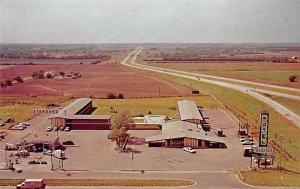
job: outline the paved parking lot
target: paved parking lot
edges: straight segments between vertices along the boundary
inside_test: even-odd
[[[222,110],[204,110],[205,117],[210,117],[209,121],[213,129],[218,128],[223,128],[226,137],[223,137],[228,148],[224,149],[198,149],[196,154],[192,154],[185,152],[181,149],[175,148],[149,148],[146,144],[142,145],[128,145],[127,147],[137,152],[133,155],[130,153],[120,152],[114,149],[115,143],[106,138],[110,131],[105,131],[101,130],[97,131],[74,130],[70,132],[59,131],[60,142],[70,140],[74,142],[76,146],[68,147],[66,151],[66,156],[68,159],[64,161],[64,169],[71,171],[107,171],[130,170],[142,170],[181,171],[221,171],[235,169],[246,169],[249,165],[249,159],[243,157],[243,148],[239,141],[236,133],[237,129],[230,117]],[[23,131],[13,131],[6,140],[1,142],[1,145],[6,141],[12,143],[17,141],[23,136],[30,132],[35,133],[46,133],[45,129],[49,124],[46,116],[34,117],[30,122],[32,126]],[[27,162],[33,159],[41,157],[41,153],[31,153],[32,155],[26,159],[22,159],[22,164],[16,165],[17,169],[21,169],[24,171],[46,171],[51,169],[49,156],[43,156],[43,160],[47,161],[49,165],[28,165]],[[142,138],[159,134],[162,131],[139,131],[133,130],[129,132],[132,136]],[[3,165],[4,153],[0,153],[0,161]],[[59,168],[60,164],[56,159],[54,168]],[[207,135],[216,135],[213,130]],[[51,135],[56,135],[55,131],[47,133]]]

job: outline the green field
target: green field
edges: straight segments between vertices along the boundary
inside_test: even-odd
[[[286,186],[291,187],[296,186],[300,187],[300,175],[298,174],[294,174],[282,172],[277,172],[265,170],[262,170],[258,171],[247,171],[241,172],[245,180],[244,181],[249,184],[259,186],[272,186],[276,187],[281,186]]]
[[[9,128],[17,123],[26,121],[32,118],[33,116],[32,110],[34,109],[47,108],[48,105],[54,103],[58,105],[65,105],[66,101],[70,100],[70,98],[68,97],[1,97],[0,113],[1,117],[0,118],[1,122],[5,122],[4,121],[7,117],[11,117],[15,119],[15,122],[13,123],[6,124],[5,127],[1,127],[1,129]]]
[[[284,84],[288,85],[292,84],[289,80],[289,76],[294,75],[298,75],[296,76],[300,77],[300,71],[210,71],[206,72],[200,72],[206,74],[219,75],[227,77],[238,78],[245,80],[249,80],[253,81],[258,80],[258,81],[263,80],[266,82],[271,81],[275,81],[279,83],[277,84]]]
[[[196,104],[205,108],[208,108],[212,104],[216,104],[215,100],[211,97],[206,95],[199,96],[179,97],[155,98],[151,98],[131,99],[95,99],[92,105],[98,107],[93,114],[110,114],[114,117],[111,118],[114,120],[118,114],[127,109],[130,111],[133,116],[136,115],[141,114],[148,115],[150,110],[152,114],[159,115],[165,115],[170,117],[176,114],[177,110],[169,109],[172,107],[177,107],[177,101],[182,100],[190,100],[195,101]],[[110,113],[111,107],[118,112],[116,113]]]
[[[179,62],[177,63],[146,63],[146,64],[154,66],[163,68],[167,68],[198,73],[206,74],[215,75],[237,79],[245,80],[264,83],[271,84],[279,85],[297,88],[300,88],[300,63],[260,63],[255,62],[247,63],[194,63],[185,63]],[[298,75],[298,82],[289,82],[289,75]]]

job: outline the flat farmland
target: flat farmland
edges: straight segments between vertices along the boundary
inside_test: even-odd
[[[296,88],[300,88],[300,82],[289,82],[289,75],[296,75],[300,76],[300,63],[261,63],[257,62],[249,63],[216,63],[201,63],[203,62],[195,63],[188,63],[178,62],[176,63],[147,63],[147,65],[180,70],[193,72],[198,73],[221,76],[231,78],[252,81],[271,84],[292,87]]]
[[[100,98],[105,98],[110,93],[117,95],[121,92],[125,98],[144,97],[171,96],[181,96],[188,95],[192,92],[185,87],[179,86],[178,84],[155,77],[133,72],[118,64],[101,64],[93,65],[79,64],[73,65],[62,64],[60,65],[18,65],[6,67],[0,70],[0,80],[11,79],[17,76],[27,79],[24,83],[17,83],[10,87],[0,88],[1,95],[8,96],[64,96],[85,97],[90,96]],[[50,71],[62,71],[68,74],[72,72],[79,72],[83,77],[76,79],[67,78],[61,79],[31,79],[31,74],[35,71],[41,71],[39,70]]]

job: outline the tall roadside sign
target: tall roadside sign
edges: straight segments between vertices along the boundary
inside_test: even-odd
[[[260,126],[259,143],[259,147],[267,147],[268,139],[268,134],[269,118],[269,114],[267,110],[262,110],[260,114]]]

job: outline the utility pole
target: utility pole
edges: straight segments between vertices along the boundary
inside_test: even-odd
[[[61,163],[62,171],[64,171],[63,164],[63,158],[61,159],[62,165]]]
[[[53,154],[52,153],[54,152],[51,152],[51,169],[53,172]]]
[[[158,86],[159,98],[160,96],[160,86]]]
[[[132,163],[132,171],[133,169],[133,163],[134,159],[134,155],[133,151],[131,155]]]

